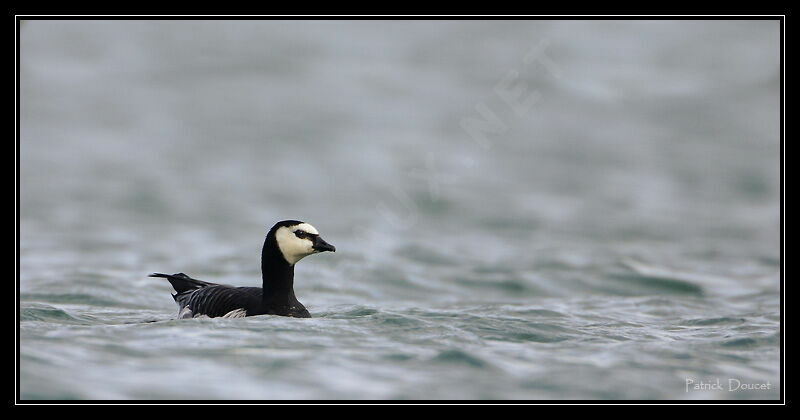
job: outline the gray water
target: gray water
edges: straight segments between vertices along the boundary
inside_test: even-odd
[[[779,25],[777,21],[281,22],[277,21],[27,22],[20,30],[19,381],[21,399],[777,399],[780,395]],[[177,311],[168,282],[145,277],[152,272],[183,272],[202,280],[245,286],[260,285],[260,248],[269,227],[282,218],[311,222],[338,251],[309,257],[297,264],[295,290],[314,318],[174,319]],[[729,390],[736,381],[770,388]]]

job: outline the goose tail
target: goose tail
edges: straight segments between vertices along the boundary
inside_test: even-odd
[[[147,277],[153,277],[166,278],[170,283],[177,293],[177,295],[173,295],[174,298],[178,295],[211,286],[216,284],[191,278],[183,273],[170,274],[156,273],[152,273]]]

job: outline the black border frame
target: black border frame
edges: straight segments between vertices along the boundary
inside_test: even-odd
[[[609,405],[777,405],[791,406],[791,401],[785,399],[785,336],[784,229],[784,205],[785,66],[785,23],[791,12],[784,8],[770,8],[759,14],[735,9],[721,15],[709,10],[702,10],[689,14],[645,14],[607,14],[616,10],[614,6],[603,5],[603,9],[576,15],[563,12],[570,11],[556,8],[547,15],[438,15],[301,15],[290,12],[286,15],[256,15],[240,14],[254,11],[232,12],[220,14],[183,14],[178,10],[151,15],[145,14],[79,14],[74,6],[68,10],[52,10],[47,14],[36,14],[24,8],[12,9],[8,14],[14,18],[15,32],[15,214],[15,260],[16,291],[15,296],[15,401],[9,405],[238,405],[265,404],[286,405],[309,404],[354,405],[445,405],[519,405],[523,404],[550,405],[571,405],[586,404]],[[339,20],[343,19],[398,20],[505,20],[509,19],[530,20],[778,20],[780,24],[779,56],[780,60],[779,114],[780,122],[780,282],[780,400],[499,400],[412,400],[406,401],[382,400],[161,400],[20,400],[20,257],[20,104],[20,30],[22,20]],[[270,7],[270,13],[276,13],[275,7]]]

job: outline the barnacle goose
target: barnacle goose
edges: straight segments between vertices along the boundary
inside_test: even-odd
[[[266,314],[306,318],[310,317],[309,311],[296,299],[293,288],[294,267],[297,262],[308,255],[326,251],[335,252],[335,247],[322,239],[316,229],[310,224],[295,220],[285,220],[279,222],[272,227],[266,237],[262,250],[261,263],[263,287],[238,287],[207,282],[191,278],[184,273],[171,274],[153,273],[148,276],[166,278],[178,293],[172,295],[179,308],[178,318],[189,318],[202,316],[234,318]]]

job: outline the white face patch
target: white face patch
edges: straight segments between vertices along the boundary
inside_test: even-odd
[[[275,233],[277,244],[286,261],[292,266],[301,259],[318,251],[314,250],[312,239],[308,238],[299,238],[294,232],[298,230],[314,235],[318,235],[318,231],[312,226],[306,223],[302,223],[297,225],[287,227],[285,226],[280,227]]]
[[[301,230],[311,234],[318,235],[319,233],[316,228],[315,228],[311,225],[307,223],[302,223],[292,227],[293,232],[295,230]]]

